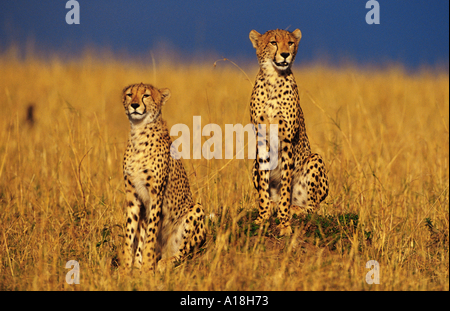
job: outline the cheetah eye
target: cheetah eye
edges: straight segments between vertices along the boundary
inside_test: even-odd
[[[144,94],[143,97],[145,98],[147,98],[151,95],[147,94]]]
[[[271,41],[270,44],[275,45],[277,45],[277,42],[275,41]]]
[[[287,45],[291,46],[295,43],[291,41],[287,43],[289,44]]]
[[[132,97],[133,94],[131,93],[127,93],[126,96],[131,97]]]

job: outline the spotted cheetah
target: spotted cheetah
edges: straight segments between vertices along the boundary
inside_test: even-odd
[[[139,267],[147,265],[149,269],[153,271],[158,261],[158,268],[163,267],[175,261],[183,259],[190,251],[202,244],[205,238],[204,212],[202,206],[198,203],[194,205],[188,179],[184,168],[180,160],[175,159],[171,156],[170,149],[172,144],[166,123],[161,116],[161,109],[170,97],[170,89],[158,89],[151,85],[141,83],[128,86],[123,90],[123,104],[131,126],[127,149],[124,156],[123,169],[125,184],[127,207],[126,236],[123,254],[125,266],[129,268],[133,266]]]
[[[278,166],[273,170],[259,170],[260,165],[269,161],[260,157],[258,152],[253,168],[253,183],[259,194],[259,215],[255,223],[261,224],[270,217],[270,206],[278,203],[278,213],[280,235],[290,235],[292,231],[290,221],[292,215],[309,212],[317,208],[328,195],[328,180],[323,159],[318,153],[311,153],[309,141],[306,132],[304,118],[300,103],[297,86],[291,67],[294,61],[302,34],[299,28],[292,32],[277,29],[268,31],[262,35],[253,29],[250,33],[249,37],[256,51],[260,67],[252,93],[250,106],[251,120],[258,132],[258,126],[264,124],[268,130],[268,124],[277,124],[279,144],[278,157]],[[268,134],[264,135],[259,132],[257,137],[258,145],[269,144]]]

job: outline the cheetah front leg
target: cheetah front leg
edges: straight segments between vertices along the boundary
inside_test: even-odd
[[[293,232],[290,225],[291,211],[290,213],[291,205],[291,186],[293,166],[294,161],[292,151],[292,146],[291,142],[285,139],[281,142],[282,146],[281,151],[281,180],[280,197],[278,205],[278,216],[280,223],[278,227],[280,231],[281,236],[289,235]]]
[[[127,210],[126,233],[124,252],[123,250],[123,259],[126,267],[130,269],[133,265],[134,260],[136,253],[137,241],[138,237],[137,234],[139,222],[139,215],[141,214],[141,210],[144,206],[134,188],[128,178],[125,183]]]
[[[143,260],[143,258],[142,253],[144,248],[146,237],[147,222],[146,213],[146,208],[144,204],[142,204],[140,209],[139,222],[135,239],[135,251],[134,266],[138,268],[141,268]]]
[[[258,192],[259,196],[259,214],[256,220],[255,219],[255,224],[260,225],[270,218],[270,204],[269,183],[270,171],[268,170],[261,169],[261,167],[267,167],[269,162],[269,158],[261,155],[259,146],[266,146],[266,150],[262,149],[263,153],[265,151],[268,156],[269,152],[269,146],[267,142],[267,136],[262,131],[257,131],[257,153],[253,171],[254,175],[253,180]]]
[[[260,189],[259,188],[258,186],[259,182],[259,172],[258,174],[259,167],[258,162],[256,159],[253,163],[252,172],[252,178],[253,184],[256,190]]]
[[[149,209],[146,221],[147,226],[146,229],[146,240],[144,245],[143,243],[142,256],[143,256],[142,263],[142,267],[148,270],[154,270],[156,266],[156,251],[157,239],[160,227],[160,221],[162,213],[162,208],[163,200],[161,194],[160,196],[161,191],[157,192],[154,187],[149,186],[150,199],[151,197]]]

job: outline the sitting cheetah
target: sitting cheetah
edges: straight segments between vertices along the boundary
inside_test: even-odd
[[[128,144],[124,157],[123,167],[125,184],[127,207],[127,214],[125,248],[123,254],[125,266],[130,268],[134,265],[140,268],[146,261],[152,271],[155,267],[158,260],[158,267],[162,267],[186,256],[189,252],[203,243],[205,238],[204,213],[202,206],[193,202],[187,175],[181,161],[175,159],[170,155],[171,141],[167,127],[161,116],[161,109],[171,95],[169,89],[158,89],[150,85],[141,84],[128,85],[123,91],[123,104],[131,126]]]
[[[250,33],[249,37],[256,51],[260,67],[253,90],[250,103],[251,121],[258,130],[258,124],[265,124],[267,132],[270,124],[278,124],[279,149],[278,154],[278,166],[273,170],[259,170],[260,164],[269,162],[257,154],[253,169],[253,183],[259,194],[259,215],[255,222],[259,225],[270,217],[270,204],[278,204],[278,214],[280,235],[291,235],[290,221],[292,214],[305,213],[317,208],[326,197],[328,193],[328,181],[323,159],[319,154],[311,153],[309,141],[306,133],[303,113],[300,104],[297,86],[291,68],[295,58],[302,32],[298,29],[292,32],[277,29],[269,31],[262,35],[253,29]],[[257,136],[259,144],[269,145],[268,135],[261,134]]]

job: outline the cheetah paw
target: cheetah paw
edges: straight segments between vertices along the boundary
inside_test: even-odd
[[[293,233],[292,232],[291,226],[287,226],[281,227],[281,225],[279,225],[278,228],[280,232],[279,236],[289,236]]]
[[[142,268],[142,264],[139,262],[135,261],[133,265],[135,267],[133,268],[141,269]]]
[[[303,214],[304,213],[302,209],[298,206],[294,205],[291,205],[290,212],[291,210],[291,218],[295,213],[298,216]]]
[[[265,219],[260,216],[259,215],[255,221],[255,224],[258,225],[264,224],[263,223],[267,220]]]
[[[158,271],[161,273],[165,272],[165,271],[173,266],[173,262],[170,257],[165,259],[160,259],[162,260],[158,261],[157,266]]]

